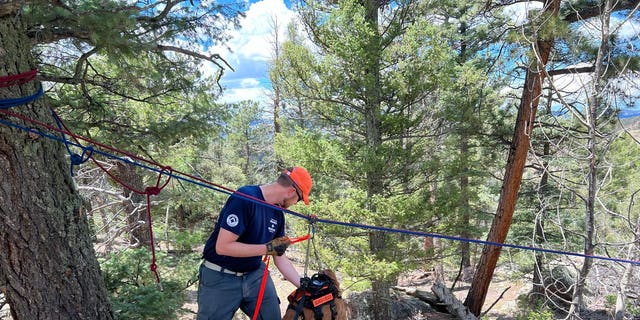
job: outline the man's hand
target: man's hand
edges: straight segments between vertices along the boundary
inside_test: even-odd
[[[291,240],[287,237],[286,236],[282,237],[276,238],[266,244],[267,252],[267,254],[272,255],[282,256],[286,250],[289,245],[291,244]]]

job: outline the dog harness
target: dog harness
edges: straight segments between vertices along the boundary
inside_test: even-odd
[[[298,320],[302,313],[303,307],[313,310],[314,314],[315,320],[321,320],[323,317],[322,307],[328,303],[331,311],[331,319],[335,320],[337,316],[337,312],[335,299],[340,298],[339,291],[329,276],[322,273],[316,273],[310,278],[303,278],[301,282],[301,286],[288,296],[289,306],[287,308],[295,310],[294,320]],[[292,305],[297,304],[295,308]]]

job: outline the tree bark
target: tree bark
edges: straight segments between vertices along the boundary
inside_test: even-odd
[[[72,180],[63,144],[2,124],[0,130],[0,283],[6,284],[2,289],[11,308],[12,318],[20,319],[112,319],[113,315],[107,293],[91,241],[87,220],[82,208],[82,202]],[[33,69],[36,64],[30,53],[31,47],[19,13],[0,15],[0,66],[0,75],[18,74]],[[12,108],[26,117],[49,123],[53,122],[42,98],[33,103]],[[32,82],[0,89],[0,99],[23,97],[35,93],[38,87]],[[28,126],[19,120],[0,114],[1,119]],[[11,5],[23,1],[11,1],[0,6]]]
[[[151,204],[141,205],[146,202],[146,197],[139,193],[132,191],[129,187],[133,188],[138,191],[145,190],[143,179],[136,166],[126,163],[118,162],[114,168],[114,175],[128,186],[123,188],[123,195],[128,200],[124,203],[125,209],[125,214],[127,214],[127,219],[129,234],[129,242],[132,247],[150,246],[151,240],[149,230],[149,223],[146,210],[146,206]]]
[[[373,196],[383,194],[384,188],[383,180],[384,172],[384,167],[379,150],[382,146],[381,122],[380,118],[381,112],[381,92],[380,71],[381,51],[380,43],[370,42],[368,51],[371,52],[371,59],[367,61],[367,76],[373,78],[373,85],[368,88],[369,93],[365,103],[366,146],[371,156],[371,161],[366,167],[367,194],[370,200]],[[371,304],[371,315],[374,320],[386,320],[392,318],[390,289],[395,283],[389,279],[373,278],[372,282],[373,300]],[[385,255],[387,244],[386,234],[381,232],[369,232],[369,239],[370,249],[373,254],[380,257]],[[366,9],[366,20],[370,25],[372,31],[378,32],[378,10],[381,2],[374,0],[364,0],[364,5]],[[378,211],[374,203],[370,202],[367,208],[372,212]],[[379,40],[382,36],[378,35],[372,39]]]
[[[469,153],[469,137],[466,127],[462,134],[460,144],[460,161],[461,165],[460,170],[460,192],[459,207],[460,223],[459,228],[461,228],[460,236],[464,239],[470,239],[472,236],[471,231],[467,226],[471,225],[469,177],[469,167],[468,163]],[[468,274],[471,266],[471,259],[470,242],[466,241],[461,241],[460,245],[461,265],[463,269],[463,278],[466,282],[470,278]],[[467,110],[464,112],[471,112]]]
[[[538,210],[535,219],[535,224],[534,243],[542,245],[547,241],[544,233],[545,225],[545,220],[547,217],[547,210],[549,194],[549,161],[547,160],[551,155],[551,145],[549,141],[545,140],[542,145],[542,151],[541,176],[538,189],[539,197],[542,201],[537,208]],[[532,286],[532,298],[529,300],[535,305],[541,304],[544,300],[546,295],[544,282],[543,269],[545,265],[543,252],[536,252],[535,256]],[[547,98],[547,103],[545,112],[548,116],[552,114],[552,101],[553,91],[549,88]]]
[[[545,76],[544,70],[553,46],[553,39],[539,39],[532,44],[537,58],[531,62],[526,74],[522,96],[518,111],[512,144],[510,149],[497,211],[487,238],[489,242],[503,243],[508,233],[516,203],[529,148],[530,136],[532,130]],[[494,271],[501,252],[501,246],[487,245],[483,248],[481,258],[464,304],[477,316],[480,315]],[[560,5],[560,0],[546,0],[544,7],[544,12],[553,16],[557,16]]]
[[[602,95],[605,87],[604,78],[606,58],[609,54],[609,42],[611,36],[609,30],[610,15],[612,11],[612,0],[606,0],[601,15],[601,41],[596,58],[593,79],[593,83],[590,96],[587,100],[588,106],[587,118],[586,121],[588,125],[588,152],[589,150],[588,195],[586,201],[584,249],[584,255],[589,256],[594,255],[595,245],[595,205],[597,201],[598,183],[598,161],[597,138],[598,114],[602,108]],[[586,284],[586,279],[593,265],[593,258],[585,258],[576,283],[569,312],[569,318],[574,316],[577,318],[583,306],[583,297]]]

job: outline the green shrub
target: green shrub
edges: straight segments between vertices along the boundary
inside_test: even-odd
[[[159,289],[154,273],[150,270],[151,254],[147,248],[140,248],[136,249],[128,249],[122,252],[111,255],[101,263],[104,280],[110,295],[114,311],[118,319],[136,320],[151,319],[177,319],[185,300],[185,294],[184,290],[190,282],[195,271],[197,263],[191,263],[193,259],[187,259],[183,262],[160,252],[156,252],[158,269],[161,276],[163,291]]]
[[[516,320],[551,320],[555,319],[552,311],[544,307],[542,303],[538,302],[533,302],[529,296],[525,294],[518,296],[518,302],[517,302],[519,310],[516,316]]]
[[[201,230],[193,231],[186,230],[182,231],[172,231],[171,236],[175,241],[175,249],[183,251],[191,251],[195,247],[199,246],[206,242],[207,239],[205,234]]]

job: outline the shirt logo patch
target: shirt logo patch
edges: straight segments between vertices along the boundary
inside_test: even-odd
[[[276,231],[277,224],[277,220],[273,219],[270,219],[270,226],[268,227],[268,231],[271,233],[275,233]]]
[[[232,214],[227,217],[226,222],[230,227],[235,227],[237,226],[239,222],[239,218],[234,214]]]

